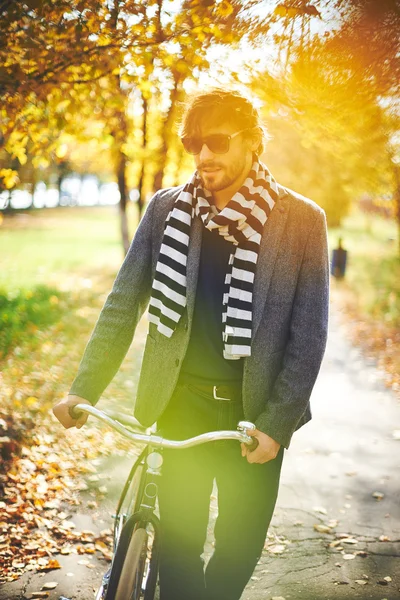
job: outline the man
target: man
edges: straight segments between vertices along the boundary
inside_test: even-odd
[[[261,554],[276,500],[284,448],[288,448],[294,431],[311,419],[309,400],[325,349],[328,314],[328,257],[324,211],[311,201],[278,185],[258,156],[263,150],[263,130],[259,115],[249,100],[237,92],[216,89],[196,95],[187,105],[180,132],[185,150],[193,155],[197,170],[186,185],[159,191],[151,201],[92,334],[68,398],[57,404],[53,411],[65,427],[82,426],[87,417],[71,420],[67,408],[83,401],[95,403],[116,372],[129,347],[140,316],[149,304],[149,326],[134,414],[146,426],[157,421],[161,434],[172,439],[186,438],[210,430],[235,428],[241,417],[255,422],[258,447],[251,451],[233,441],[218,442],[182,451],[165,451],[159,498],[161,527],[160,580],[161,600],[239,600]],[[205,570],[201,556],[207,532],[210,496],[215,477],[218,489],[218,516],[215,527],[215,550]]]

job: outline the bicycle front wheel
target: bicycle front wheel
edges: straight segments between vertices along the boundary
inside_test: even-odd
[[[140,600],[148,549],[148,532],[143,528],[137,528],[134,532],[129,543],[122,567],[115,595],[113,600]]]

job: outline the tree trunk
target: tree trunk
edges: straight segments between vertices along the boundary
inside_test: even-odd
[[[120,149],[117,164],[117,174],[118,186],[120,194],[119,210],[120,214],[120,224],[123,247],[125,255],[127,253],[130,245],[130,240],[129,236],[127,215],[126,212],[127,202],[126,169],[126,157]]]
[[[9,188],[8,193],[8,195],[6,201],[3,211],[3,213],[10,213],[12,212],[11,201],[11,191]]]
[[[175,106],[179,96],[179,84],[180,80],[179,77],[174,75],[174,87],[171,92],[171,103],[166,117],[164,120],[162,128],[162,144],[159,153],[158,169],[155,174],[153,182],[153,188],[155,192],[162,188],[163,177],[166,165],[167,159],[168,142],[169,142],[170,135],[173,125],[175,113]]]
[[[148,106],[148,102],[146,98],[142,95],[143,103],[143,110],[142,139],[142,147],[143,155],[140,176],[138,184],[138,193],[139,191],[138,204],[139,220],[141,219],[144,207],[143,186],[144,179],[145,173],[145,165],[146,163],[145,152],[147,144],[147,128]]]
[[[121,95],[124,101],[123,108],[119,109],[116,116],[117,116],[119,127],[112,132],[114,140],[116,163],[116,170],[118,185],[120,196],[119,208],[120,216],[120,226],[123,248],[125,256],[128,251],[130,243],[126,210],[128,200],[128,196],[126,180],[126,157],[122,150],[127,141],[128,126],[127,107],[127,96],[121,88],[121,81],[119,73],[114,78],[116,94]],[[119,0],[114,0],[113,6],[111,12],[111,27],[117,32],[120,9],[120,4]]]
[[[36,171],[33,167],[31,163],[29,167],[27,170],[27,182],[29,186],[29,190],[31,197],[30,205],[27,208],[27,210],[31,210],[35,208],[34,203],[34,195],[36,184]]]
[[[398,231],[398,256],[400,260],[400,165],[394,163],[393,168],[394,172],[395,188],[394,192],[395,206],[395,214],[397,223]]]

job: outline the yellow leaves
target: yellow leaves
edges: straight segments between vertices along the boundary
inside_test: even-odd
[[[16,148],[12,154],[12,157],[18,159],[21,165],[25,165],[27,161],[27,157],[25,148],[21,148],[23,147],[19,148]]]
[[[281,17],[285,17],[287,13],[287,9],[286,6],[282,5],[279,5],[275,8],[274,13],[275,15]]]
[[[192,58],[191,60],[192,64],[198,66],[203,64],[204,62],[204,58],[200,55],[199,54],[195,54]]]
[[[6,189],[10,189],[14,187],[19,181],[18,172],[11,169],[0,169],[0,177],[3,181],[4,185]]]
[[[172,66],[176,60],[176,55],[172,54],[165,53],[165,54],[163,57],[163,63],[168,67],[172,67]]]
[[[26,399],[25,403],[28,408],[35,407],[38,405],[38,399],[35,397],[31,396]]]
[[[44,168],[44,169],[50,166],[50,161],[46,157],[38,155],[33,158],[32,161],[33,166],[37,168]]]
[[[113,42],[111,36],[103,34],[98,36],[97,42],[98,46],[106,46]]]
[[[68,107],[71,103],[71,100],[70,99],[66,99],[56,103],[55,109],[57,113],[63,113]]]
[[[178,60],[174,65],[174,70],[182,74],[185,74],[189,72],[190,68],[188,64],[188,63],[183,60]]]
[[[282,4],[280,4],[275,8],[274,13],[277,16],[281,17],[294,18],[305,14],[305,12],[304,8],[302,8],[288,7]]]
[[[55,152],[57,157],[61,159],[65,157],[67,155],[68,151],[68,145],[66,144],[62,144],[57,147]]]
[[[14,129],[8,139],[6,147],[8,152],[10,152],[11,156],[18,159],[21,165],[25,165],[27,161],[26,148],[29,138],[22,130]]]
[[[100,552],[101,552],[105,559],[111,561],[112,559],[112,553],[106,543],[100,540],[95,543],[95,549]]]
[[[226,44],[233,43],[235,40],[233,33],[229,32],[230,33],[224,34],[223,38],[223,42]]]
[[[145,79],[141,79],[139,83],[139,88],[145,98],[150,98],[151,96],[152,83],[149,80]]]
[[[42,571],[46,571],[50,570],[61,569],[61,566],[59,562],[55,559],[50,559],[50,560],[42,558],[38,558],[38,563],[37,570]]]
[[[211,24],[210,27],[210,29],[215,38],[219,40],[223,38],[223,31],[219,28],[217,24]]]
[[[234,9],[230,2],[227,0],[222,0],[222,2],[218,5],[217,10],[217,14],[222,17],[227,17],[231,15]]]

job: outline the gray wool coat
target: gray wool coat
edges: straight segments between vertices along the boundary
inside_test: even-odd
[[[326,344],[328,318],[329,270],[325,213],[313,201],[279,185],[279,198],[265,225],[254,283],[251,356],[244,359],[242,398],[245,418],[255,423],[258,428],[287,448],[294,432],[311,419],[310,396],[319,371]],[[70,393],[78,395],[95,404],[116,373],[130,345],[138,322],[148,304],[166,218],[182,187],[160,190],[151,200],[109,294],[86,348]],[[146,426],[153,424],[164,411],[174,391],[189,340],[194,306],[203,225],[197,217],[192,223],[187,266],[187,308],[171,338],[165,337],[150,323],[146,342],[134,411],[135,417]]]

